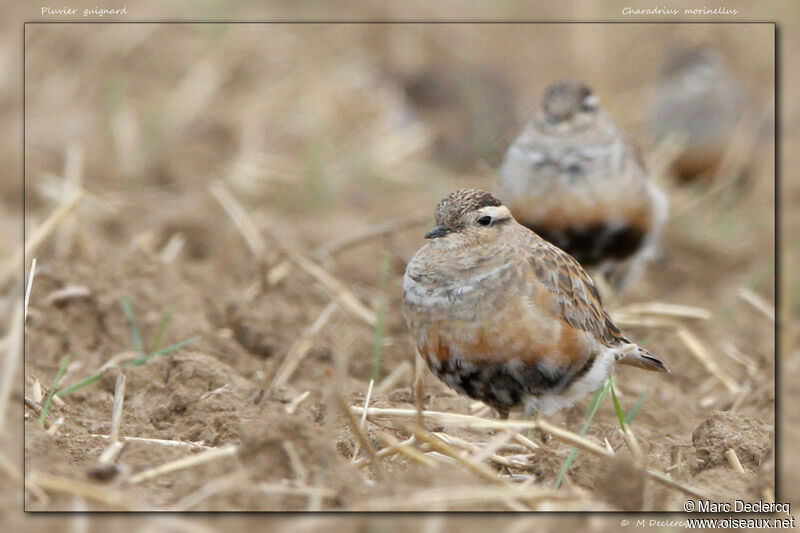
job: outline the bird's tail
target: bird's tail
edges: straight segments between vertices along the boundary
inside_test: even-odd
[[[632,343],[626,343],[618,352],[616,362],[620,364],[636,367],[647,370],[661,372],[670,372],[664,363],[650,352],[644,348]]]

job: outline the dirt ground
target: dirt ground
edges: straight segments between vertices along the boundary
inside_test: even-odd
[[[580,451],[560,490],[551,491],[571,445],[536,435],[537,450],[508,443],[481,464],[511,487],[527,483],[527,498],[500,497],[490,481],[444,454],[429,454],[422,464],[401,453],[371,463],[339,405],[363,406],[371,375],[379,375],[368,406],[413,410],[416,355],[402,316],[400,287],[405,264],[421,244],[437,200],[457,187],[493,188],[503,152],[551,81],[580,76],[595,87],[605,107],[640,145],[655,169],[662,155],[645,134],[648,93],[671,44],[716,42],[746,87],[754,110],[769,110],[773,96],[773,26],[449,25],[101,25],[28,25],[26,32],[26,226],[29,236],[81,188],[86,195],[39,248],[25,331],[25,429],[26,509],[30,511],[87,509],[284,510],[681,510],[687,494],[646,479],[633,464],[609,398],[604,402],[586,436],[619,455],[614,461]],[[758,304],[775,309],[774,146],[767,123],[753,131],[753,152],[736,172],[717,177],[721,186],[678,186],[667,173],[656,177],[670,193],[672,206],[660,257],[632,289],[608,302],[627,335],[659,356],[673,372],[666,376],[621,367],[615,378],[624,411],[645,398],[631,426],[648,467],[720,501],[764,499],[774,492],[775,350],[774,321]],[[117,372],[126,376],[120,435],[130,438],[114,469],[97,469],[109,436]],[[424,370],[424,409],[473,415],[473,401],[456,395]],[[410,417],[367,417],[363,430],[375,450],[409,438]],[[69,386],[103,369],[100,379],[53,402],[46,431],[37,424],[38,412],[65,356],[70,358],[59,387]],[[477,446],[493,441],[502,431],[427,420],[425,428]],[[138,366],[114,367],[138,356],[122,301],[128,299],[146,352],[197,337],[193,342]],[[703,319],[637,314],[631,304],[661,302],[707,310]],[[583,425],[589,398],[549,421],[577,433]],[[208,462],[142,478],[155,466],[220,451]],[[245,223],[229,215],[218,198],[226,190],[246,215]],[[390,221],[396,230],[340,246],[345,241]],[[288,354],[304,354],[295,371],[275,387]],[[354,310],[348,297],[383,319],[383,330]],[[693,354],[682,331],[699,340],[710,360]],[[736,472],[725,453],[733,448],[744,472]],[[400,367],[398,378],[385,387],[381,382]]]

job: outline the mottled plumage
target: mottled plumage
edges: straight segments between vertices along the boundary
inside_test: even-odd
[[[624,288],[638,277],[658,241],[667,213],[667,199],[650,178],[638,150],[619,130],[611,118],[599,109],[597,99],[588,87],[578,82],[567,81],[554,84],[547,90],[538,114],[528,125],[507,151],[501,168],[498,195],[519,222],[573,256],[585,267],[594,267],[609,274],[618,290]]]
[[[655,370],[666,370],[663,364],[650,353],[627,340],[605,312],[593,282],[576,260],[516,222],[507,208],[486,192],[468,189],[455,192],[443,200],[436,209],[436,227],[425,236],[431,240],[410,260],[404,279],[404,313],[418,349],[434,374],[459,392],[488,403],[506,415],[511,408],[524,404],[527,413],[539,411],[547,415],[571,404],[596,388],[605,378],[614,362]]]

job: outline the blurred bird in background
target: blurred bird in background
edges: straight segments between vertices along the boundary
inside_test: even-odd
[[[623,290],[639,278],[647,261],[652,258],[668,212],[668,199],[650,178],[638,150],[618,128],[613,120],[599,108],[598,98],[586,85],[577,81],[561,81],[548,87],[537,114],[507,151],[501,167],[498,195],[519,222],[571,255],[584,267],[602,273],[617,291]]]
[[[744,120],[747,103],[746,93],[722,55],[707,47],[678,48],[667,58],[656,86],[651,116],[648,127],[655,142],[660,143],[670,138],[681,147],[671,166],[671,171],[682,181],[692,181],[698,179],[710,179],[722,161],[740,124]]]

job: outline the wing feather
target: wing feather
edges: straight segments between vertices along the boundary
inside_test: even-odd
[[[607,346],[614,346],[622,342],[630,342],[623,337],[621,332],[613,323],[603,308],[600,296],[592,280],[573,257],[543,240],[536,243],[528,258],[533,274],[538,282],[554,295],[558,304],[558,310],[561,319],[574,328],[588,332]]]

